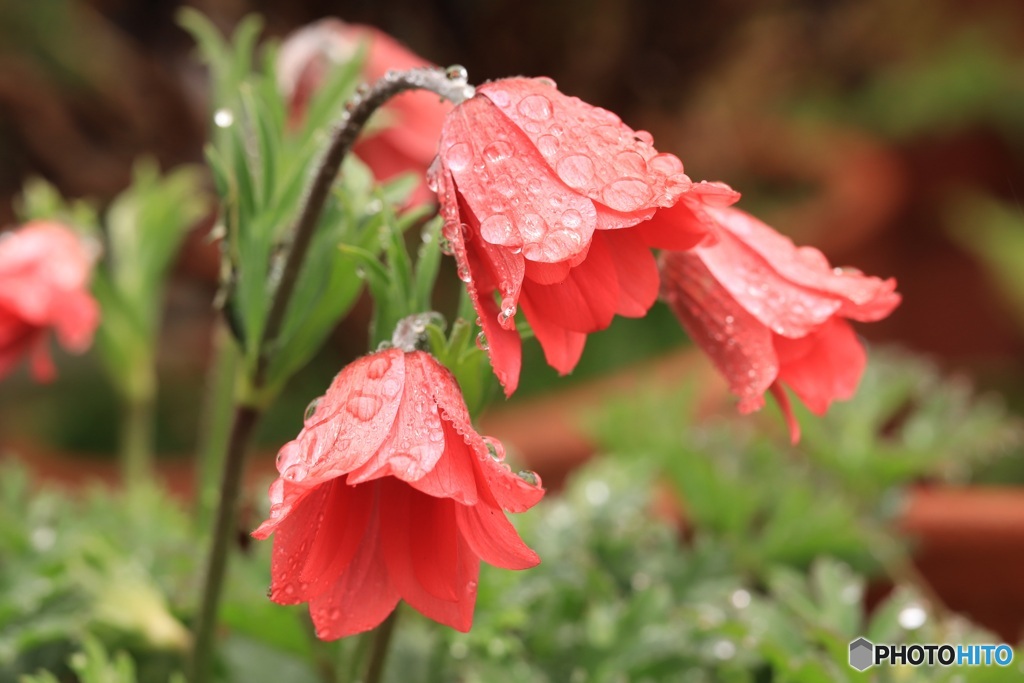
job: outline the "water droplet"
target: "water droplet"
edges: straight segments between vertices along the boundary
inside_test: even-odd
[[[507,107],[510,103],[510,97],[507,91],[501,90],[488,90],[485,95],[496,105],[501,108]]]
[[[382,391],[386,398],[392,399],[396,397],[401,389],[402,385],[397,379],[389,378],[382,384]]]
[[[478,348],[484,351],[489,351],[489,345],[485,333],[482,331],[477,334],[476,340],[476,344]]]
[[[302,463],[297,463],[288,467],[281,473],[281,477],[289,481],[296,482],[302,481],[305,477],[307,473],[307,469]]]
[[[448,67],[445,71],[446,77],[450,80],[457,83],[465,83],[468,79],[468,72],[466,68],[461,65],[456,64]]]
[[[457,269],[457,275],[460,280],[465,283],[468,283],[472,281],[471,273],[467,265],[463,264],[460,264]]]
[[[220,128],[226,128],[231,126],[234,122],[234,117],[232,112],[229,109],[223,108],[217,110],[214,114],[213,121],[216,126]]]
[[[650,199],[653,194],[651,187],[642,179],[634,177],[623,177],[611,182],[603,188],[601,195],[603,203],[613,210],[627,212],[635,210],[642,206]]]
[[[368,421],[374,417],[380,409],[382,405],[381,399],[376,396],[357,391],[350,396],[346,404],[347,411],[354,417],[362,421]]]
[[[653,137],[649,131],[643,130],[639,130],[634,132],[634,138],[639,142],[646,145],[653,145]]]
[[[552,115],[552,108],[550,100],[546,96],[536,94],[527,96],[520,101],[517,108],[522,115],[530,119],[537,121],[543,121],[549,119]]]
[[[372,379],[378,379],[384,376],[391,366],[391,360],[387,357],[383,355],[379,355],[370,360],[367,370],[367,376]]]
[[[538,486],[540,482],[539,476],[534,472],[530,470],[520,470],[516,475],[530,486]]]
[[[678,174],[683,172],[683,164],[679,158],[673,154],[667,153],[660,153],[646,162],[648,167],[653,171],[664,174],[668,176]]]
[[[558,149],[559,143],[557,138],[552,135],[542,135],[537,142],[537,147],[543,156],[550,157],[556,154]]]
[[[642,175],[647,173],[647,163],[642,155],[634,151],[625,151],[616,155],[616,163],[619,168],[626,172]]]
[[[308,424],[312,420],[314,416],[321,399],[317,398],[310,402],[305,410],[304,415],[304,423]]]
[[[491,437],[483,437],[483,440],[492,459],[498,462],[504,461],[506,453],[503,444],[499,441]]]
[[[542,239],[548,228],[546,221],[540,215],[533,213],[528,213],[523,216],[520,222],[520,230],[523,240],[531,242],[536,242]]]
[[[499,163],[513,156],[514,150],[512,144],[504,140],[498,140],[485,147],[484,152],[484,156],[489,163]]]
[[[573,209],[567,209],[561,216],[561,221],[562,225],[571,230],[579,227],[583,219],[581,214],[577,211]]]
[[[558,161],[556,165],[556,171],[560,178],[569,186],[576,189],[585,189],[589,187],[593,179],[595,170],[593,160],[584,155],[571,155]]]
[[[472,160],[472,151],[468,143],[458,142],[449,147],[444,155],[446,163],[452,171],[461,171],[468,167]]]
[[[491,244],[506,246],[517,245],[522,244],[522,240],[511,221],[505,214],[495,214],[488,217],[481,222],[480,229],[480,234],[483,239]]]
[[[535,195],[539,193],[543,187],[541,181],[536,178],[531,178],[528,183],[527,188],[530,193]]]

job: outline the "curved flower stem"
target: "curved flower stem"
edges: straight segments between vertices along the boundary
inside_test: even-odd
[[[460,67],[451,67],[448,72],[438,68],[422,68],[405,71],[390,71],[369,89],[360,89],[346,107],[346,111],[332,129],[329,143],[302,203],[302,208],[294,230],[291,244],[275,291],[275,295],[264,329],[260,355],[254,380],[256,387],[261,385],[266,369],[268,355],[282,327],[290,298],[331,187],[344,159],[372,114],[391,97],[409,90],[421,89],[430,91],[457,104],[473,94],[473,88],[466,84],[464,70]],[[447,75],[457,69],[459,73],[453,79]]]
[[[399,611],[397,607],[378,627],[374,633],[371,648],[370,658],[364,683],[379,683],[382,677],[387,654],[398,617]]]
[[[404,91],[419,89],[428,90],[457,104],[473,94],[473,87],[466,85],[465,72],[461,67],[452,67],[447,71],[437,68],[424,68],[388,73],[369,88],[361,88],[346,106],[345,112],[330,132],[330,141],[315,171],[311,185],[305,194],[280,276],[275,286],[266,323],[259,344],[259,355],[248,384],[254,395],[258,397],[265,387],[268,362],[282,328],[291,298],[325,203],[343,161],[374,111],[392,97]],[[196,622],[189,680],[193,683],[206,683],[209,677],[216,621],[228,559],[228,549],[233,539],[246,447],[263,409],[254,405],[253,396],[244,396],[236,402],[234,420],[223,465],[218,505],[204,574],[202,600]]]

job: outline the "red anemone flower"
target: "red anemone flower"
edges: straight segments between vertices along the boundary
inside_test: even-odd
[[[324,80],[331,67],[352,60],[362,46],[366,46],[366,58],[361,76],[372,83],[390,70],[405,70],[434,65],[416,55],[390,36],[371,26],[345,23],[336,19],[323,19],[294,32],[282,43],[278,60],[279,85],[289,99],[290,119],[294,125],[301,119],[313,95]],[[388,101],[374,122],[382,127],[364,134],[354,148],[356,155],[368,166],[379,181],[389,180],[404,173],[415,173],[422,179],[437,151],[437,142],[445,115],[452,106],[426,91],[413,91],[400,94]],[[410,204],[419,204],[431,200],[431,193],[423,180],[410,199]]]
[[[686,249],[701,239],[707,230],[685,206],[675,215],[680,196],[711,188],[692,184],[677,156],[656,152],[648,132],[632,130],[613,113],[560,93],[549,79],[513,78],[479,85],[475,96],[457,106],[446,119],[431,180],[441,202],[446,237],[457,260],[460,277],[467,283],[489,346],[490,360],[508,396],[516,389],[521,363],[521,344],[513,319],[520,306],[544,350],[548,363],[563,374],[570,372],[579,360],[588,333],[607,328],[615,314],[643,317],[658,296],[658,271],[651,247]]]
[[[900,302],[894,279],[882,280],[848,268],[832,268],[819,250],[799,246],[747,213],[733,208],[709,208],[707,213],[717,221],[718,229],[702,244],[687,252],[662,253],[662,294],[691,336],[708,354],[726,378],[732,391],[740,397],[739,412],[748,413],[764,406],[763,392],[770,389],[779,401],[786,416],[794,444],[799,438],[799,429],[781,385],[785,384],[817,415],[825,414],[831,401],[853,396],[866,364],[865,352],[847,319],[868,322],[886,318]]]
[[[332,640],[374,628],[404,599],[425,616],[464,632],[471,627],[480,560],[502,568],[523,569],[538,564],[538,556],[524,544],[502,511],[521,512],[535,504],[545,493],[533,473],[514,474],[501,461],[501,444],[475,433],[455,378],[428,353],[394,348],[363,357],[342,370],[309,414],[298,437],[284,446],[278,455],[279,477],[270,488],[271,515],[252,535],[262,540],[274,532],[271,599],[284,605],[308,602],[318,637]]]
[[[23,355],[31,354],[33,375],[40,381],[50,381],[56,374],[47,349],[47,331],[53,327],[63,347],[79,354],[88,348],[99,319],[99,308],[86,288],[93,259],[84,242],[71,230],[56,223],[38,221],[27,224],[15,231],[0,235],[0,377],[6,375]]]

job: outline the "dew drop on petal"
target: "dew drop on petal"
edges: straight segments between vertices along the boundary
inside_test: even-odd
[[[523,216],[520,223],[520,232],[523,239],[530,242],[536,242],[542,239],[548,228],[546,221],[540,215],[533,213],[528,213]]]
[[[645,204],[651,197],[653,192],[650,186],[640,178],[632,177],[623,177],[611,182],[602,189],[601,196],[603,203],[613,210],[627,212],[635,210]]]
[[[561,180],[571,187],[577,189],[585,189],[590,186],[594,176],[595,169],[593,160],[587,156],[579,154],[566,157],[558,161],[556,165],[556,171]]]
[[[503,445],[499,440],[484,436],[483,439],[489,454],[492,459],[498,462],[504,461],[506,453]]]
[[[539,476],[533,470],[520,470],[516,475],[530,486],[538,486],[540,482]]]
[[[581,214],[574,209],[567,209],[561,216],[561,222],[564,227],[570,230],[572,230],[580,226],[583,219]]]
[[[647,166],[653,171],[667,175],[674,175],[683,172],[683,163],[676,155],[668,153],[660,153],[647,161]]]
[[[625,171],[640,174],[644,174],[648,171],[647,163],[641,154],[634,151],[624,151],[615,156],[616,166]]]
[[[472,161],[472,151],[469,145],[463,142],[457,142],[449,147],[445,154],[445,159],[450,169],[454,171],[461,171],[467,168]]]
[[[483,239],[491,244],[506,246],[521,244],[522,241],[509,218],[504,214],[494,214],[483,220],[480,225],[480,234]]]
[[[482,330],[478,334],[476,338],[476,344],[478,348],[484,351],[489,350],[489,344],[485,334]]]
[[[321,399],[320,398],[316,398],[309,403],[305,410],[304,415],[304,422],[308,427],[308,423],[313,419]]]
[[[386,398],[392,399],[396,397],[400,391],[402,386],[400,381],[394,378],[390,378],[385,380],[382,386],[382,392]]]
[[[487,161],[491,163],[499,163],[513,156],[514,150],[512,144],[505,140],[497,140],[484,148],[484,156]]]
[[[653,145],[654,140],[650,132],[643,130],[638,130],[633,134],[636,140],[646,145]]]
[[[534,94],[523,98],[518,105],[518,110],[523,116],[536,121],[543,121],[549,119],[552,115],[552,108],[550,100],[546,96]]]
[[[380,398],[376,396],[357,391],[352,394],[346,403],[346,410],[354,417],[362,421],[369,421],[375,416],[382,406],[382,402]]]
[[[543,156],[550,157],[556,154],[558,149],[559,143],[557,138],[552,135],[542,135],[537,142],[537,147]]]

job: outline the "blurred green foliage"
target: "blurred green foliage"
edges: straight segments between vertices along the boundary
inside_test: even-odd
[[[776,414],[762,421],[696,417],[689,391],[629,398],[609,407],[594,423],[606,454],[575,474],[567,487],[514,519],[525,540],[543,557],[541,566],[521,573],[482,567],[474,628],[467,635],[438,627],[404,606],[386,678],[396,683],[523,681],[862,681],[846,663],[847,644],[859,635],[887,642],[994,642],[996,637],[937,609],[904,572],[908,552],[891,524],[906,486],[920,480],[962,482],[975,467],[1019,447],[1022,428],[995,400],[977,397],[962,383],[942,379],[932,365],[904,354],[876,354],[857,399],[836,406],[824,420],[800,414],[805,436],[800,448],[789,447]],[[46,489],[33,493],[22,471],[5,465],[0,481],[0,592],[11,597],[0,610],[0,681],[49,670],[60,680],[165,683],[180,667],[193,608],[196,552],[203,539],[188,516],[156,489],[94,493],[77,500]],[[304,606],[282,607],[265,599],[271,543],[256,543],[233,564],[222,614],[219,678],[226,683],[269,681],[326,682],[350,666],[355,639],[325,644],[313,638]],[[1023,671],[1019,662],[1007,669],[876,669],[873,681],[1017,680]],[[897,587],[869,616],[864,613],[865,582],[872,576],[888,576]],[[672,500],[683,500],[684,527],[663,494],[667,483]],[[265,511],[265,501],[248,512],[248,526]],[[30,683],[52,683],[42,674]]]

